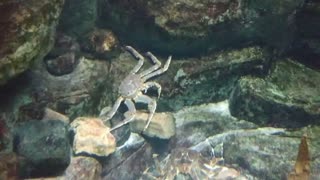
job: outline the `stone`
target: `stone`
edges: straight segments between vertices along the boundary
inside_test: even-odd
[[[10,79],[17,76],[28,69],[34,62],[38,61],[46,55],[52,47],[54,42],[53,37],[55,33],[55,29],[65,0],[46,0],[40,2],[36,0],[27,1],[19,1],[7,0],[0,4],[1,17],[0,22],[0,77],[0,85],[5,84]]]
[[[64,173],[63,178],[66,180],[100,180],[101,178],[102,167],[100,163],[95,158],[82,156],[78,156],[76,157],[72,157],[70,164]]]
[[[83,154],[96,156],[105,157],[112,153],[116,150],[116,142],[114,136],[110,132],[110,128],[104,125],[101,119],[95,118],[80,117],[72,121],[71,126],[74,132],[73,149],[75,155],[79,155]]]
[[[130,125],[132,132],[140,133],[141,132],[145,135],[149,137],[156,137],[162,139],[169,139],[175,135],[175,125],[174,118],[172,114],[167,112],[159,113],[155,113],[152,119],[148,128],[143,132],[142,132],[144,128],[147,123],[147,121],[149,113],[147,112],[137,111],[135,116],[134,121],[131,122]]]
[[[175,122],[176,126],[176,135],[170,140],[170,144],[171,148],[180,147],[184,147],[188,148],[196,145],[201,142],[206,142],[208,137],[228,131],[235,130],[253,128],[258,128],[255,124],[241,120],[239,120],[231,116],[228,108],[229,104],[228,101],[221,101],[223,102],[203,104],[202,105],[186,107],[174,113]]]
[[[319,124],[320,112],[320,93],[319,89],[320,79],[320,73],[292,60],[287,60],[289,59],[276,62],[270,75],[265,78],[244,77],[238,82],[229,99],[230,110],[232,115],[238,118],[250,121],[260,125],[269,125],[290,128],[288,127],[295,128],[313,124]]]
[[[45,177],[54,175],[62,172],[68,165],[70,161],[70,153],[71,151],[68,134],[68,128],[67,124],[61,121],[53,120],[49,120],[47,121],[31,121],[19,124],[14,131],[14,150],[18,155],[23,157],[19,162],[19,174],[21,178],[28,178]]]
[[[103,98],[107,93],[105,93],[110,85],[107,83],[109,78],[107,74],[108,62],[88,59],[81,57],[78,64],[75,68],[72,73],[59,76],[54,76],[48,72],[44,64],[43,63],[35,64],[29,75],[31,79],[27,87],[46,90],[51,97],[48,102],[49,106],[48,107],[60,113],[67,115],[70,119],[74,119],[83,115],[96,114],[101,110],[100,103],[105,103],[111,100]]]
[[[110,1],[102,2],[99,19],[99,23],[111,28],[111,29],[133,46],[164,54],[173,53],[177,56],[196,55],[203,54],[209,51],[233,47],[238,47],[248,44],[259,44],[263,43],[284,49],[293,41],[294,33],[294,18],[297,11],[300,10],[304,2],[303,0],[289,0],[284,3],[282,1],[274,0],[259,2],[248,0],[216,0],[212,1],[196,0],[181,0],[177,1],[173,0],[167,0],[159,2],[158,0],[137,0],[133,1]]]
[[[77,41],[73,38],[62,33],[57,33],[55,41],[55,44],[53,48],[46,56],[43,60],[47,70],[49,73],[55,76],[61,76],[63,75],[72,73],[76,67],[79,63],[80,55],[80,46]]]
[[[64,115],[49,108],[45,108],[45,112],[43,117],[42,120],[47,120],[54,119],[62,121],[68,124],[69,124],[70,121],[68,117]]]
[[[19,161],[19,157],[14,153],[9,153],[1,152],[0,155],[0,179],[3,180],[15,180],[19,178],[18,173]]]

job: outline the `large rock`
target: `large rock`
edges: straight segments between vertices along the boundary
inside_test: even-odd
[[[26,1],[20,1],[6,0],[0,4],[1,17],[0,18],[0,32],[1,30],[0,39],[0,85],[5,84],[10,78],[14,77],[28,69],[32,63],[44,57],[48,51],[49,51],[53,44],[55,29],[64,1],[65,0],[46,0],[40,2],[36,0]]]
[[[110,132],[110,128],[105,126],[101,119],[95,118],[90,118],[80,117],[76,119],[71,123],[72,130],[74,131],[73,149],[75,154],[78,155],[84,154],[87,155],[105,157],[114,152],[116,148],[116,142],[114,136]]]
[[[190,1],[181,1],[167,0],[161,1],[155,0],[147,1],[143,0],[125,1],[126,0],[110,1],[101,1],[100,19],[100,24],[111,27],[113,31],[118,33],[120,37],[124,39],[128,42],[145,49],[152,47],[151,51],[158,52],[163,52],[167,53],[172,52],[177,55],[197,54],[205,52],[209,49],[220,49],[224,47],[237,46],[253,42],[256,43],[264,42],[279,47],[285,47],[292,39],[292,31],[294,26],[293,19],[296,12],[303,4],[304,0],[294,0],[282,1],[274,0],[268,1],[236,0],[222,0],[206,1],[202,0]]]
[[[112,85],[109,84],[109,78],[107,70],[109,65],[106,61],[90,60],[82,57],[73,71],[68,74],[57,76],[50,74],[43,63],[37,63],[30,72],[30,81],[26,95],[30,97],[35,93],[43,91],[47,94],[41,99],[49,98],[46,101],[47,106],[61,113],[68,115],[72,119],[81,116],[97,114],[102,109],[99,105],[102,100],[105,102],[111,102],[109,98],[104,99],[103,96],[107,96],[108,87]]]
[[[284,60],[276,63],[270,75],[264,79],[260,78],[244,77],[238,82],[230,98],[230,108],[231,114],[239,118],[245,119],[261,125],[269,125],[287,127],[299,127],[311,124],[319,124],[320,114],[320,90],[320,73],[291,60]]]
[[[21,177],[37,177],[55,175],[62,172],[68,165],[70,161],[70,156],[71,150],[69,140],[68,132],[68,128],[67,124],[61,121],[57,120],[51,120],[47,121],[32,121],[20,124],[15,130],[14,139],[14,151],[23,158],[19,162],[19,172]]]

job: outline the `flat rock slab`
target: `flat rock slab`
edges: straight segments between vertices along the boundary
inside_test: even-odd
[[[63,171],[68,165],[70,161],[70,153],[71,149],[68,136],[68,125],[62,121],[54,120],[50,120],[46,121],[31,121],[23,123],[17,126],[15,130],[14,139],[14,149],[17,154],[22,157],[21,161],[19,163],[19,172],[21,177],[37,177],[53,175]]]
[[[98,156],[107,156],[115,151],[116,147],[116,142],[114,136],[110,132],[110,128],[104,125],[101,119],[93,118],[79,117],[72,122],[71,125],[75,134],[73,144],[73,150],[76,155],[85,154],[93,155]]]
[[[232,115],[242,119],[249,120],[255,123],[263,125],[275,125],[283,127],[300,127],[309,124],[319,124],[320,114],[320,73],[291,60],[278,61],[274,66],[270,75],[263,79],[262,78],[244,77],[240,79],[230,98],[230,110]]]
[[[156,137],[162,139],[168,139],[175,135],[175,124],[173,115],[170,113],[155,113],[151,121],[149,127],[142,133],[145,135],[149,137]],[[147,121],[149,113],[138,111],[136,114],[135,119],[130,125],[132,132],[138,132],[136,133],[142,132],[147,123]]]

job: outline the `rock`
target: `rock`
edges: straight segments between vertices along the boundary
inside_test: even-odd
[[[67,123],[66,125],[63,121],[50,120],[48,121],[31,121],[19,124],[15,129],[14,138],[14,150],[18,155],[24,157],[19,163],[19,169],[20,177],[24,178],[50,176],[60,173],[67,167],[70,161],[70,154],[71,150],[68,137]]]
[[[53,37],[55,32],[55,28],[64,2],[63,0],[46,0],[40,2],[36,0],[27,1],[18,1],[8,0],[0,4],[1,17],[0,22],[0,50],[0,85],[5,84],[10,79],[29,69],[30,65],[44,57],[52,47],[53,43]]]
[[[274,180],[284,178],[290,173],[294,165],[299,148],[300,138],[292,137],[284,137],[272,135],[259,135],[257,136],[235,136],[231,138],[224,142],[224,146],[225,162],[229,164],[233,164],[238,166],[250,174],[261,179],[267,179]],[[319,158],[313,156],[311,162],[311,179],[316,179],[320,174],[318,170],[320,163]],[[313,153],[318,154],[319,143],[316,146],[316,142],[312,142],[311,154]]]
[[[1,152],[0,155],[0,179],[3,180],[15,180],[19,178],[18,174],[19,158],[15,153],[7,153]]]
[[[68,117],[64,115],[49,108],[46,108],[45,111],[45,113],[42,119],[42,120],[46,120],[55,119],[62,121],[68,124],[70,123],[68,122],[70,122]]]
[[[48,107],[73,119],[82,115],[97,114],[101,110],[100,103],[104,103],[104,107],[106,102],[111,100],[108,98],[102,98],[108,95],[107,91],[109,86],[109,78],[107,70],[109,66],[107,62],[105,61],[90,60],[83,57],[79,60],[79,64],[75,68],[72,73],[59,76],[54,76],[50,74],[42,63],[37,64],[30,72],[31,81],[28,85],[28,87],[37,87],[37,89],[45,89],[51,98],[48,102]]]
[[[102,167],[100,163],[95,159],[91,157],[87,157],[80,156],[76,157],[73,157],[70,164],[66,170],[63,177],[66,180],[100,180],[101,178],[100,174],[101,176]]]
[[[228,107],[229,105],[227,101],[221,101],[223,102],[205,104],[197,106],[186,107],[181,110],[174,113],[174,116],[176,124],[176,135],[172,138],[170,143],[171,148],[180,147],[184,147],[188,148],[206,140],[208,137],[225,132],[225,131],[241,129],[256,128],[257,126],[252,123],[244,121],[239,120],[231,116]]]
[[[80,53],[80,46],[75,39],[64,34],[60,33],[58,33],[56,37],[55,43],[54,47],[44,59],[45,66],[49,73],[55,76],[59,76],[67,74],[69,74],[74,71],[74,70],[79,63]]]
[[[99,7],[102,7],[100,11],[99,24],[109,27],[127,42],[143,49],[166,54],[174,52],[175,56],[182,55],[198,55],[209,50],[216,50],[228,47],[238,47],[242,45],[250,43],[259,44],[263,42],[270,45],[282,48],[286,48],[293,39],[294,25],[294,16],[296,11],[300,9],[304,1],[302,0],[289,0],[284,3],[274,0],[266,2],[258,3],[254,1],[246,0],[202,1],[204,0],[190,1],[180,1],[168,0],[160,2],[157,0],[137,0],[133,1],[103,1]]]
[[[229,100],[231,114],[236,117],[248,120],[261,125],[270,125],[284,127],[299,127],[312,124],[319,124],[320,112],[320,93],[319,89],[320,79],[320,73],[291,60],[284,60],[276,63],[270,75],[264,79],[249,77],[243,77],[237,84]]]
[[[130,125],[132,132],[140,133],[141,132],[145,135],[149,137],[156,137],[162,139],[169,139],[175,135],[175,124],[173,115],[167,112],[168,113],[155,113],[152,119],[148,128],[143,132],[144,128],[147,123],[147,121],[149,113],[145,112],[137,111],[134,121],[130,123]]]
[[[106,127],[100,119],[95,118],[91,118],[79,117],[72,122],[71,125],[75,134],[74,139],[73,146],[73,150],[76,155],[84,154],[98,156],[105,157],[114,152],[116,148],[116,142],[114,136],[109,132],[110,128]]]

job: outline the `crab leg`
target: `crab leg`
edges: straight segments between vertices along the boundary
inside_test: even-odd
[[[142,90],[145,92],[147,92],[148,89],[152,87],[156,87],[157,88],[158,98],[160,98],[161,90],[162,89],[160,84],[159,84],[156,82],[147,82],[144,84],[144,88]]]
[[[135,115],[136,113],[136,109],[134,103],[133,104],[132,100],[127,99],[125,100],[125,104],[128,108],[128,110],[125,114],[125,118],[123,122],[117,125],[110,130],[111,131],[112,131],[121,127],[125,125],[134,120]]]
[[[130,46],[126,46],[125,49],[134,56],[134,58],[138,59],[139,60],[137,65],[132,69],[130,73],[133,74],[137,73],[141,68],[143,65],[144,61],[144,57],[133,48]]]
[[[106,119],[104,120],[110,120],[114,115],[118,109],[120,105],[124,98],[123,97],[119,97],[116,101],[114,105],[111,110],[110,110],[106,116]]]
[[[146,70],[140,73],[141,78],[142,77],[149,74],[158,69],[161,67],[161,63],[151,52],[147,52],[146,55],[147,56],[151,59],[154,64],[153,66]]]
[[[143,77],[142,78],[143,81],[145,81],[153,77],[163,73],[166,71],[167,71],[168,68],[170,64],[172,56],[169,56],[168,61],[167,59],[166,63],[163,68],[157,70],[151,73],[146,75]]]
[[[144,103],[148,104],[149,115],[148,118],[146,126],[145,126],[143,131],[145,131],[148,127],[149,126],[155,112],[157,105],[156,101],[153,99],[147,96],[142,94],[141,92],[134,100],[137,102]]]

